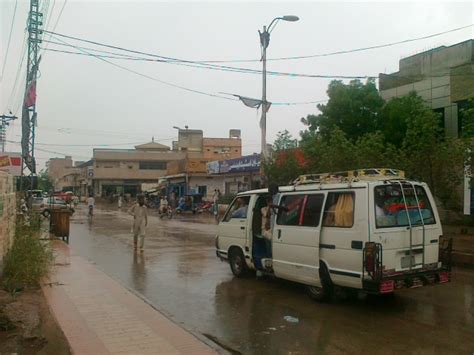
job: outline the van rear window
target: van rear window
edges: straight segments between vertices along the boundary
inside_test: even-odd
[[[389,185],[378,186],[374,188],[374,199],[376,222],[377,228],[398,227],[413,225],[432,224],[436,223],[431,205],[425,190],[422,186],[415,186],[415,188],[407,184],[403,184],[403,193],[400,184],[391,184]]]

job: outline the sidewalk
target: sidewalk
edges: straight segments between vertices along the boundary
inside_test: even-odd
[[[217,354],[217,352],[190,333],[175,324],[141,299],[123,287],[118,283],[97,269],[90,263],[73,253],[65,243],[54,241],[54,247],[58,255],[56,259],[57,266],[51,277],[51,285],[45,284],[42,289],[53,314],[64,333],[69,343],[73,354]]]

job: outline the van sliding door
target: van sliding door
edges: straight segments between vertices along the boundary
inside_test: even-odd
[[[325,194],[321,193],[310,194],[292,193],[293,194],[282,194],[279,205],[283,207],[279,211],[276,222],[274,226],[272,243],[273,253],[273,268],[276,276],[310,285],[320,286],[319,273],[319,248],[321,217]]]

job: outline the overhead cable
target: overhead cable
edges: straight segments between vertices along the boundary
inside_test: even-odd
[[[3,81],[3,77],[5,70],[5,69],[7,62],[9,51],[11,41],[16,14],[18,4],[18,0],[16,0],[15,3],[14,8],[10,30],[7,43],[6,51],[3,63],[2,70],[0,77]]]
[[[325,57],[346,54],[382,48],[423,40],[436,37],[474,27],[474,23],[467,25],[436,33],[414,38],[377,45],[338,51],[323,53],[309,55],[272,58],[267,58],[267,61],[296,60],[312,58]],[[243,62],[260,62],[260,59],[237,59],[233,60],[189,60],[189,62],[200,63],[224,63]],[[61,35],[67,38],[78,40],[83,40],[71,36]],[[100,42],[88,41],[88,43],[99,45],[103,45]],[[134,53],[143,54],[138,51],[134,51]],[[44,32],[50,33],[48,30]],[[120,49],[120,47],[116,47],[116,49]],[[62,34],[54,33],[58,35]]]

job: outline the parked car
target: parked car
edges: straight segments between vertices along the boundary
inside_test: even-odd
[[[33,210],[37,210],[38,211],[45,217],[49,217],[51,213],[52,210],[69,209],[70,209],[72,213],[74,213],[74,209],[70,208],[66,203],[65,201],[57,197],[52,196],[52,197],[43,198],[42,202],[39,206],[35,208],[35,205],[38,205],[38,202],[34,202],[33,205]]]

